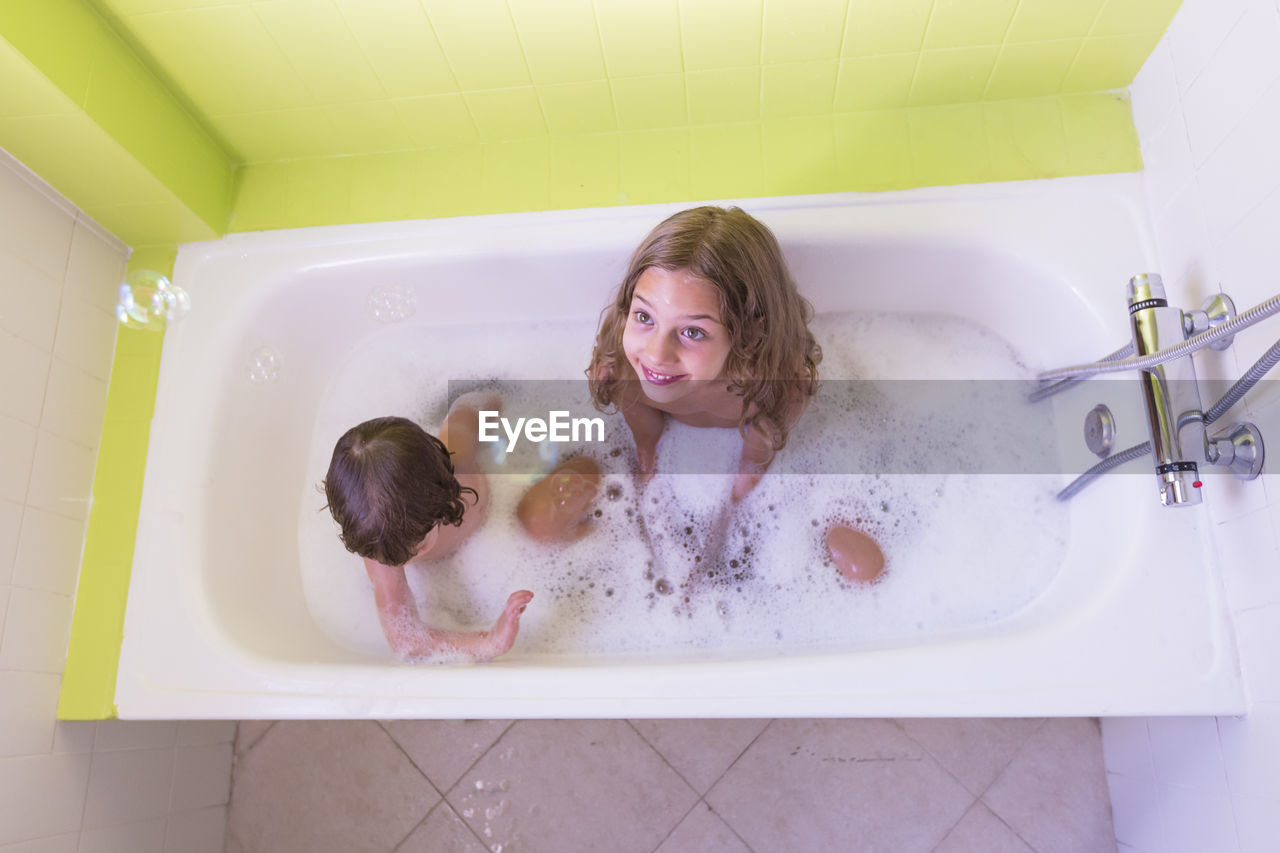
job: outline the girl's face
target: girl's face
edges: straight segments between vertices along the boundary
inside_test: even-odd
[[[636,283],[622,340],[624,353],[635,372],[647,397],[655,403],[671,403],[688,395],[706,382],[720,379],[731,345],[728,331],[721,321],[718,294],[716,286],[684,269],[670,271],[650,266],[641,274]]]

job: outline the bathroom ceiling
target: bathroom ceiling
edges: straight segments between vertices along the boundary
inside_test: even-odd
[[[1169,24],[1180,0],[89,0],[235,162],[248,163],[488,143],[520,138],[621,132],[1118,89],[1127,86]]]

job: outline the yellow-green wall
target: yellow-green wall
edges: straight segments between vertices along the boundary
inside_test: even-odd
[[[244,230],[560,208],[912,187],[1137,170],[1141,163],[1125,89],[1167,27],[1179,0],[401,0],[0,0],[0,145],[136,250],[130,264],[168,270],[177,244]],[[109,716],[159,355],[159,337],[122,331],[117,347],[60,714],[65,717]]]

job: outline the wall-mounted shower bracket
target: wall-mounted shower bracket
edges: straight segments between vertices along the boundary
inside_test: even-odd
[[[1199,310],[1184,312],[1182,317],[1184,337],[1189,337],[1207,331],[1233,319],[1237,314],[1233,301],[1226,294],[1216,294],[1206,299]],[[1220,351],[1226,350],[1234,340],[1234,335],[1228,335],[1208,345],[1208,348]]]
[[[1213,465],[1227,467],[1230,473],[1238,479],[1244,481],[1253,480],[1262,472],[1265,456],[1265,449],[1261,434],[1255,425],[1249,422],[1241,422],[1233,427],[1225,436],[1210,439],[1206,434],[1205,453],[1206,461]]]

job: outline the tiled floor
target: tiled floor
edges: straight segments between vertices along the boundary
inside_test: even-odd
[[[577,853],[773,853],[777,851],[870,851],[958,853],[1087,853],[1116,850],[1097,721],[1092,719],[921,719],[883,720],[776,719],[770,720],[440,721],[310,721],[242,722],[238,733],[226,853],[352,853]]]

